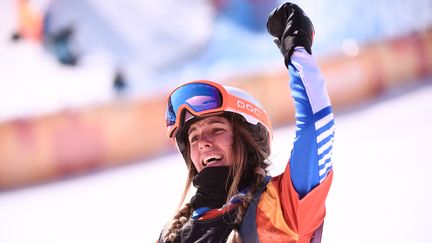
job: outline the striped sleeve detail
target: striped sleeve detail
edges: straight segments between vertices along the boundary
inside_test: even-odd
[[[316,138],[318,158],[318,165],[319,181],[322,182],[326,177],[328,173],[332,168],[331,158],[333,146],[334,136],[335,130],[333,113],[332,112],[331,107],[327,107],[315,114],[316,121],[315,124],[315,128],[317,137]]]
[[[310,191],[321,183],[332,169],[331,157],[333,148],[334,128],[334,116],[332,112],[331,104],[326,87],[325,79],[322,75],[314,58],[302,48],[297,47],[294,52],[289,66],[291,94],[294,102],[296,122],[296,136],[290,160],[291,176],[293,184],[301,199],[307,195]]]

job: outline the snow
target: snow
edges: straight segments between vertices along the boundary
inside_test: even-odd
[[[430,145],[432,117],[432,84],[428,83],[365,104],[357,110],[336,114],[336,138],[334,147],[333,164],[335,175],[332,187],[327,200],[327,214],[322,242],[370,242],[430,242],[426,234],[432,230],[430,222],[432,216],[430,188],[432,179],[429,175],[432,168],[430,153]],[[186,169],[179,155],[175,154],[164,157],[90,175],[67,179],[59,182],[0,193],[0,242],[15,243],[31,242],[36,243],[60,242],[64,243],[87,242],[153,242],[158,236],[161,229],[175,210],[184,184]],[[293,127],[289,126],[275,131],[272,159],[274,166],[271,174],[278,174],[284,167],[289,154],[294,133]]]
[[[12,43],[7,42],[3,40],[5,42],[0,45],[0,51],[3,55],[0,59],[0,73],[2,76],[0,80],[0,121],[52,113],[64,109],[78,108],[90,105],[104,104],[111,100],[115,97],[112,87],[112,79],[113,73],[109,63],[107,63],[101,58],[96,56],[92,57],[87,57],[86,62],[88,64],[75,68],[61,66],[38,45],[32,42]],[[39,61],[37,66],[35,60]]]

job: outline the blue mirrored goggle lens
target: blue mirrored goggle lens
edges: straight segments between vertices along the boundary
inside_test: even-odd
[[[222,103],[222,95],[219,89],[209,84],[201,83],[190,83],[182,86],[172,93],[168,101],[167,108],[167,125],[173,125],[175,122],[178,110],[179,107],[184,104],[188,105],[191,109],[197,112],[200,112],[221,107]]]

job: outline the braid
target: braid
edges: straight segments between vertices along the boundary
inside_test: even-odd
[[[259,186],[261,186],[264,181],[265,173],[265,169],[264,169],[260,167],[256,167],[254,171],[256,176],[255,179],[256,177],[255,183],[253,183],[248,191],[247,195],[238,197],[241,201],[240,205],[238,206],[238,210],[236,216],[234,220],[234,225],[239,226],[241,223],[248,207],[253,197],[253,195],[257,190]],[[242,243],[242,242],[238,227],[235,227],[234,229],[228,237],[227,242],[234,243]]]
[[[260,172],[264,169],[257,167],[255,170],[256,174],[256,178],[255,183],[251,185],[250,189],[248,191],[247,195],[237,197],[241,200],[241,204],[238,207],[238,209],[236,217],[234,221],[235,226],[236,225],[240,225],[243,219],[243,217],[248,207],[250,202],[253,198],[254,193],[255,193],[264,180],[264,176],[258,172]]]
[[[162,234],[163,234],[163,241],[166,242],[173,242],[177,236],[180,230],[187,221],[188,221],[192,214],[192,208],[189,202],[184,207],[179,210],[172,220],[165,229]]]

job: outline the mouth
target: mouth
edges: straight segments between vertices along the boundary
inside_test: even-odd
[[[210,155],[206,157],[202,160],[202,164],[204,167],[214,163],[216,163],[222,160],[223,156],[219,154],[212,154],[214,155]]]

